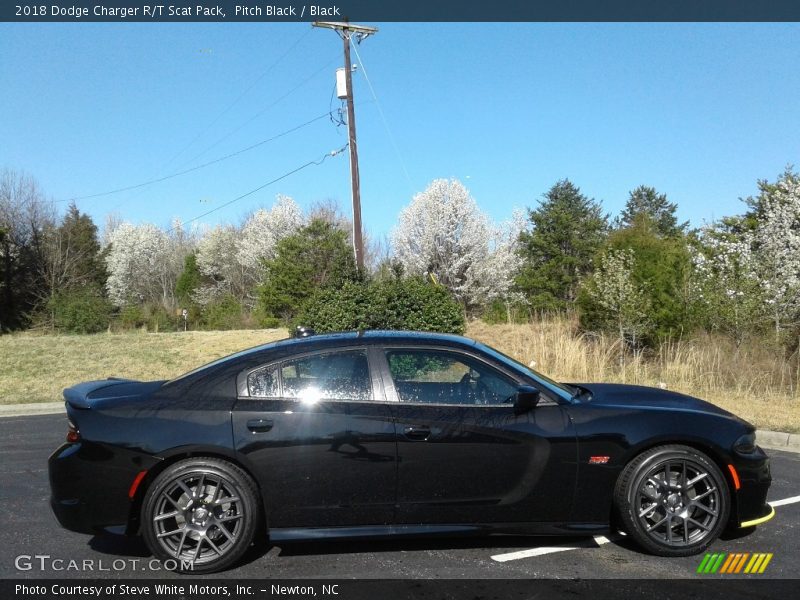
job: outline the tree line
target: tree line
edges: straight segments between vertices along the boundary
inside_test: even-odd
[[[481,317],[490,322],[524,321],[538,314],[577,313],[583,331],[615,334],[625,348],[641,348],[700,330],[726,334],[740,344],[750,336],[768,333],[784,346],[795,348],[800,325],[800,178],[788,167],[774,182],[758,181],[758,195],[745,199],[744,212],[694,229],[677,219],[677,205],[653,187],[642,185],[630,191],[622,213],[613,218],[569,180],[557,181],[536,204],[498,224],[488,217],[459,180],[435,180],[403,209],[387,242],[368,242],[368,266],[360,272],[352,260],[351,223],[330,201],[303,211],[293,199],[279,195],[272,207],[257,209],[237,224],[187,228],[178,220],[166,228],[108,220],[101,233],[91,218],[72,203],[61,217],[31,176],[5,169],[0,180],[0,331],[35,328],[88,333],[110,328],[172,330],[182,326],[181,309],[188,309],[187,323],[191,328],[285,327],[301,322],[326,330],[365,327],[393,327],[463,331],[465,319]]]

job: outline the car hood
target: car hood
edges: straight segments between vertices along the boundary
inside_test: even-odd
[[[709,402],[697,398],[673,391],[643,386],[619,384],[595,383],[581,384],[574,384],[589,390],[591,394],[591,403],[611,406],[653,408],[699,412],[739,419],[731,413]]]
[[[85,382],[65,389],[63,393],[66,402],[75,408],[84,409],[99,408],[126,400],[145,398],[163,385],[164,381],[143,382],[126,379],[112,379]]]

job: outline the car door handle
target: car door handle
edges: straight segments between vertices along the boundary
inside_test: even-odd
[[[247,427],[251,432],[256,433],[264,433],[270,431],[274,426],[273,420],[265,419],[252,419],[247,421]]]
[[[427,440],[431,433],[431,429],[425,426],[420,426],[416,427],[412,426],[408,426],[404,428],[404,433],[405,437],[412,440],[421,441]]]

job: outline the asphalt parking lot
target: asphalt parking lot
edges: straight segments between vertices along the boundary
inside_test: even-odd
[[[703,578],[695,572],[703,556],[671,560],[642,554],[623,537],[569,538],[518,536],[494,536],[489,538],[469,539],[460,538],[358,542],[296,542],[254,550],[241,565],[214,578],[360,578],[425,579],[552,578]],[[0,578],[175,577],[171,573],[147,568],[150,557],[143,543],[136,539],[75,534],[60,528],[50,510],[46,458],[62,442],[66,430],[64,415],[0,418]],[[721,538],[711,547],[710,552],[773,553],[773,558],[760,578],[797,578],[800,571],[800,551],[796,542],[800,529],[800,454],[771,451],[773,483],[768,500],[777,504],[777,517],[746,536]],[[69,569],[69,561],[91,561],[92,569]],[[18,560],[19,556],[49,555],[49,559]],[[54,559],[63,559],[60,570],[52,567]]]

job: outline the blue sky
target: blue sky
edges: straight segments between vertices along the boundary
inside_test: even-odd
[[[652,185],[679,205],[679,216],[695,225],[743,210],[739,198],[756,193],[756,179],[774,179],[788,163],[800,166],[800,30],[799,24],[377,24],[380,31],[357,48],[391,131],[390,137],[361,69],[354,78],[365,228],[378,237],[390,231],[402,207],[434,178],[454,176],[466,184],[481,207],[498,221],[509,217],[514,207],[534,206],[553,182],[567,177],[614,215],[623,207],[628,191],[640,184]],[[341,42],[335,33],[302,23],[286,24],[13,24],[0,24],[0,81],[3,85],[3,109],[0,113],[0,166],[23,170],[35,176],[48,195],[57,200],[99,193],[168,175],[236,151],[324,114],[333,106],[334,71],[342,62]],[[189,220],[347,143],[346,129],[326,118],[229,160],[161,183],[126,192],[76,201],[99,225],[110,211],[127,220],[167,225],[174,216]],[[202,219],[202,223],[237,222],[251,209],[271,205],[277,192],[292,196],[303,206],[332,198],[349,211],[350,195],[347,153],[285,179]]]

